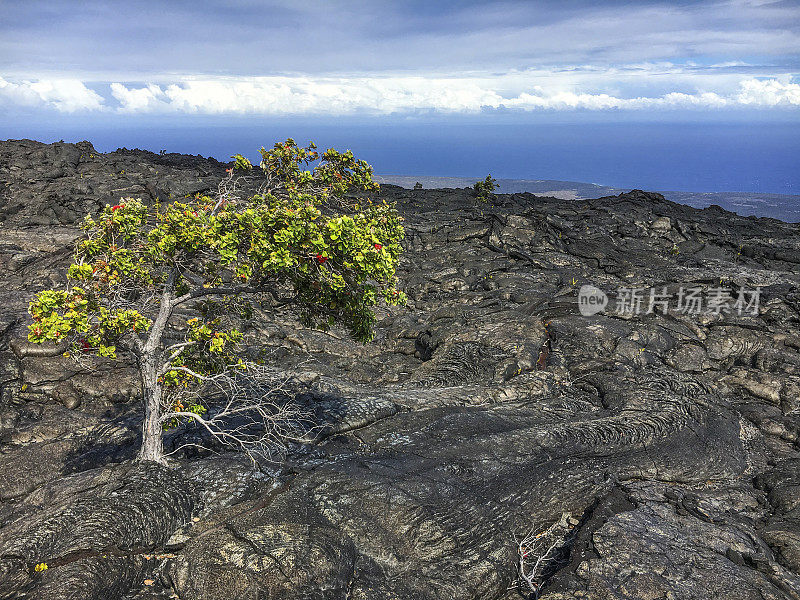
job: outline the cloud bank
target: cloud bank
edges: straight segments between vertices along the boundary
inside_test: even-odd
[[[47,107],[63,113],[70,113],[82,111],[95,111],[105,108],[103,97],[86,86],[82,81],[74,79],[46,79],[35,81],[23,81],[16,83],[0,78],[0,105],[24,107]]]
[[[800,85],[789,78],[739,79],[736,85],[725,85],[726,90],[686,92],[671,91],[655,95],[626,95],[557,84],[527,85],[506,77],[436,77],[406,76],[369,77],[296,77],[246,77],[190,78],[171,83],[138,84],[114,82],[91,86],[76,79],[50,79],[11,81],[0,77],[0,104],[6,108],[21,107],[45,108],[64,113],[91,112],[112,112],[128,114],[295,115],[400,114],[423,111],[447,113],[472,113],[489,110],[550,111],[601,110],[719,109],[743,107],[800,109]]]

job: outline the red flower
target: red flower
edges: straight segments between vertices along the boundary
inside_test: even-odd
[[[119,204],[121,205],[116,205],[112,207],[112,211],[116,211],[116,210],[124,207],[126,205],[122,204]]]
[[[91,347],[85,339],[81,338],[80,342],[82,349],[83,352],[87,352],[91,350]]]
[[[376,250],[381,250],[383,246],[381,244],[377,243],[375,243],[374,246]]]
[[[328,257],[325,257],[320,254],[318,254],[317,253],[316,258],[317,261],[320,265],[325,263],[328,259]]]
[[[233,169],[231,168],[227,169],[226,168],[226,173],[232,173],[233,171]]]

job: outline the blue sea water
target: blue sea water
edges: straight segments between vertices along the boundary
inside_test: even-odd
[[[470,177],[481,177],[490,172],[495,178],[572,180],[596,183],[615,187],[702,192],[732,191],[789,194],[800,194],[800,118],[779,122],[759,119],[730,122],[634,122],[628,121],[598,122],[594,119],[554,122],[543,119],[519,123],[501,119],[491,122],[482,119],[424,118],[262,119],[194,117],[177,122],[164,118],[147,120],[118,117],[111,120],[61,119],[46,121],[20,120],[0,123],[0,139],[25,137],[48,142],[90,140],[100,152],[122,147],[199,154],[226,160],[236,152],[257,158],[257,148],[291,136],[299,142],[314,140],[322,147],[350,148],[371,163],[380,174]]]

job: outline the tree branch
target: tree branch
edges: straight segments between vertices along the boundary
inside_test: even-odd
[[[564,513],[561,519],[537,534],[534,527],[521,540],[517,541],[517,579],[509,589],[517,589],[535,600],[539,597],[544,582],[543,578],[545,567],[550,563],[559,560],[559,551],[567,542],[571,534],[571,528],[568,524],[568,514]]]
[[[219,380],[225,376],[225,374],[206,376],[201,375],[185,366],[173,366],[169,363],[165,363],[165,365],[161,372],[159,372],[159,376],[161,376],[168,372],[173,370],[187,373],[200,381],[205,382]]]
[[[172,353],[169,357],[163,364],[159,372],[159,377],[170,370],[171,370],[172,361],[178,357],[185,348],[197,345],[198,341],[189,341],[181,343],[173,344],[164,350],[165,353],[172,351]]]
[[[222,295],[227,296],[235,296],[247,294],[270,293],[277,295],[277,291],[275,287],[230,286],[220,286],[222,287],[204,288],[198,288],[187,293],[172,300],[172,306],[174,307],[193,299],[210,296]],[[295,297],[289,297],[280,299],[280,304],[288,304],[295,301]]]
[[[310,414],[292,401],[292,395],[289,391],[290,376],[277,377],[264,366],[251,364],[247,371],[208,381],[224,396],[220,403],[209,405],[207,413],[201,414],[185,410],[165,410],[161,417],[162,425],[176,419],[192,422],[199,426],[213,439],[221,444],[245,452],[255,463],[260,459],[272,460],[274,456],[288,450],[288,444],[310,441],[309,434],[316,429]],[[172,453],[188,446],[200,446],[194,443],[179,445]],[[197,390],[198,397],[203,397],[203,390]]]

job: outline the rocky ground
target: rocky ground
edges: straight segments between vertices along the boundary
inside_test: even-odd
[[[249,340],[271,348],[274,366],[294,375],[298,399],[318,416],[321,427],[315,441],[294,450],[285,463],[258,472],[241,455],[201,452],[176,458],[169,468],[131,463],[138,444],[139,411],[135,376],[126,366],[102,363],[81,371],[67,358],[17,357],[26,322],[26,303],[38,288],[59,284],[83,215],[124,196],[164,200],[215,188],[226,166],[204,158],[123,150],[99,155],[87,141],[76,145],[12,141],[0,143],[0,415],[0,597],[48,599],[208,600],[303,599],[516,599],[517,538],[558,522],[559,550],[540,578],[543,599],[800,599],[800,330],[800,226],[767,219],[743,218],[714,207],[698,210],[640,191],[593,200],[568,201],[515,193],[482,205],[466,190],[406,190],[385,185],[382,194],[397,201],[409,232],[400,276],[410,301],[404,309],[381,310],[376,341],[360,346],[337,334],[302,330],[289,314],[271,314],[268,327],[248,331]],[[738,290],[762,286],[758,314],[683,314],[673,302],[668,313],[628,314],[615,299],[620,287],[676,291],[680,285]],[[585,283],[605,289],[612,298],[604,313],[581,316],[576,292]]]

